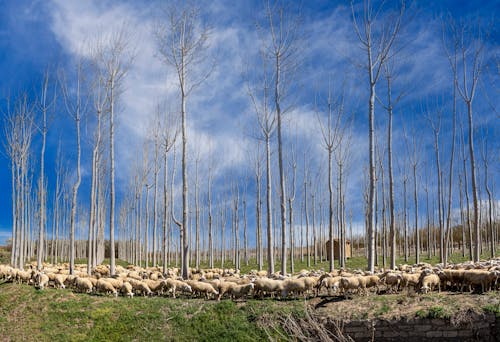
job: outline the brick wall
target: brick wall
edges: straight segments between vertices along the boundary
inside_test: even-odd
[[[494,314],[479,314],[471,313],[459,322],[455,319],[423,319],[417,318],[409,320],[370,320],[335,322],[331,321],[326,323],[326,327],[331,331],[335,331],[335,325],[346,335],[357,341],[394,341],[415,342],[432,340],[439,341],[500,341],[500,318],[496,318]]]

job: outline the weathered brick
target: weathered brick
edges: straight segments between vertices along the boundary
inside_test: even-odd
[[[432,326],[427,324],[425,325],[418,325],[414,327],[415,330],[423,332],[430,331],[432,327]]]
[[[456,331],[449,331],[443,332],[443,337],[457,337],[458,335],[458,331],[454,330]]]
[[[441,337],[443,336],[443,332],[442,331],[438,331],[434,330],[432,331],[427,331],[425,336],[428,337]]]
[[[472,330],[459,330],[457,333],[458,337],[471,337],[473,334]]]
[[[433,319],[432,321],[432,325],[437,326],[442,326],[447,324],[448,323],[444,321],[446,320],[440,319]]]

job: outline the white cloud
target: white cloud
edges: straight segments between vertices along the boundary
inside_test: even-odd
[[[244,172],[248,167],[247,154],[255,142],[247,133],[256,123],[243,80],[247,65],[255,65],[259,48],[259,41],[251,15],[253,4],[237,5],[231,2],[215,1],[207,4],[206,8],[213,22],[210,38],[209,57],[200,68],[209,67],[216,56],[216,67],[208,80],[197,89],[188,102],[188,132],[191,173],[197,153],[205,170],[211,160],[215,165],[215,177],[223,178],[229,171]],[[137,55],[125,82],[116,136],[117,176],[125,188],[131,175],[137,152],[141,149],[158,101],[167,101],[167,108],[175,111],[178,106],[176,76],[156,56],[156,45],[151,29],[154,23],[154,4],[145,5],[132,2],[71,1],[53,0],[49,4],[52,15],[51,27],[57,39],[66,51],[76,57],[86,54],[83,45],[100,32],[109,32],[118,27],[125,21],[133,33],[131,45],[135,47]],[[348,204],[358,216],[360,223],[363,212],[364,170],[368,160],[366,119],[367,83],[365,74],[358,66],[366,59],[354,34],[348,6],[338,6],[329,13],[318,18],[306,17],[303,25],[307,36],[301,54],[303,64],[300,70],[294,99],[297,103],[294,110],[287,114],[285,139],[296,139],[307,152],[315,172],[324,174],[326,153],[321,140],[321,132],[313,109],[315,92],[324,96],[330,82],[338,89],[345,82],[348,112],[355,112],[353,127],[347,189]],[[396,107],[395,120],[399,124],[418,114],[409,110],[407,104],[430,94],[444,92],[448,84],[446,62],[442,57],[440,38],[436,33],[436,23],[432,19],[429,23],[417,22],[410,27],[411,42],[401,58],[403,74],[398,80],[398,88],[412,91],[401,104],[406,110]],[[394,151],[401,159],[405,154],[401,130],[394,129]],[[425,148],[429,143],[428,135],[423,135],[421,140]],[[385,114],[380,114],[377,119],[385,123]],[[381,95],[385,86],[379,85]],[[400,175],[396,171],[396,182]]]

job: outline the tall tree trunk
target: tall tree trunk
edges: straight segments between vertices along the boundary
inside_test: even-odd
[[[416,162],[413,166],[414,189],[414,193],[415,215],[415,263],[418,264],[420,263],[420,237],[418,223],[418,203],[417,182],[417,167]],[[416,154],[413,158],[417,158]],[[416,140],[415,143],[416,145]]]
[[[271,155],[270,138],[268,134],[266,137],[266,194],[267,228],[267,249],[268,274],[270,275],[274,273],[274,268],[273,237],[272,214],[272,207],[271,172]]]
[[[481,235],[480,237],[479,214],[479,204],[477,187],[476,180],[476,170],[474,148],[474,137],[473,118],[472,101],[467,101],[468,127],[468,136],[469,152],[471,175],[471,186],[473,197],[473,208],[474,212],[473,221],[474,234],[475,246],[473,257],[473,262],[479,262],[480,258],[480,243]]]
[[[47,113],[48,107],[46,102],[47,100],[47,91],[49,79],[48,76],[48,71],[45,74],[42,90],[41,108],[43,117],[42,122],[42,146],[40,159],[40,163],[39,198],[40,203],[39,222],[39,231],[37,255],[37,269],[39,272],[42,268],[42,260],[44,253],[44,234],[46,227],[46,195],[45,172],[45,154],[46,146],[47,124]]]
[[[75,260],[75,231],[76,221],[77,203],[77,199],[78,191],[80,184],[81,180],[80,163],[81,156],[80,137],[80,112],[78,107],[75,119],[77,136],[77,177],[76,181],[73,186],[72,192],[71,213],[70,236],[70,262],[69,271],[72,276],[74,274]]]
[[[335,267],[334,244],[334,236],[333,215],[333,211],[334,201],[333,192],[332,169],[332,161],[333,145],[328,150],[328,180],[329,202],[328,218],[329,226],[329,239],[330,241],[328,254],[329,256],[329,272],[333,272]]]
[[[114,143],[114,118],[115,98],[114,94],[115,88],[115,78],[111,76],[110,83],[110,97],[109,101],[110,107],[109,119],[110,141],[110,217],[109,221],[110,239],[110,275],[113,276],[115,275],[115,249],[114,240],[115,231],[114,233],[115,225],[115,176]]]

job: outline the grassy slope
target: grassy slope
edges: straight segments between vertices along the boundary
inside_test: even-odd
[[[150,341],[165,340],[190,341],[194,340],[219,341],[243,341],[267,339],[267,334],[272,332],[277,338],[283,337],[276,328],[281,320],[289,316],[302,317],[304,313],[304,302],[300,300],[281,301],[268,299],[234,303],[228,299],[219,303],[200,299],[142,298],[115,298],[74,293],[68,290],[47,289],[39,291],[30,286],[7,283],[0,284],[0,340],[24,341],[97,341],[146,340]],[[481,312],[488,311],[500,315],[500,292],[491,292],[483,295],[457,294],[435,294],[421,295],[407,294],[361,297],[357,296],[346,300],[342,297],[318,297],[307,302],[315,314],[343,319],[396,318],[407,317],[452,317],[465,309]],[[367,260],[362,257],[348,259],[347,269],[365,268]],[[328,261],[310,266],[315,269],[328,269]],[[452,262],[463,261],[461,255],[456,254],[451,257]],[[296,262],[296,271],[306,267],[306,263]],[[243,273],[255,268],[255,264],[242,267]],[[422,258],[422,262],[438,263],[436,258],[429,260]],[[405,261],[399,258],[398,264]],[[226,267],[232,266],[227,262]]]
[[[305,314],[305,302],[301,300],[279,300],[269,299],[240,302],[225,300],[219,302],[200,299],[182,298],[177,299],[156,297],[150,298],[138,297],[134,298],[94,296],[74,293],[68,290],[47,289],[40,291],[31,286],[8,283],[0,284],[0,340],[25,341],[160,341],[170,340],[181,341],[247,341],[266,340],[271,333],[274,338],[282,339],[286,336],[280,326],[289,317],[302,318]],[[492,292],[484,294],[433,293],[425,295],[408,294],[404,292],[396,295],[385,295],[355,296],[351,298],[321,296],[307,301],[307,306],[315,316],[342,319],[404,319],[418,317],[449,318],[453,321],[466,320],[470,312],[490,312],[500,315],[500,292]]]
[[[127,340],[150,341],[167,340],[190,341],[194,340],[219,341],[240,341],[261,340],[266,338],[266,320],[275,321],[284,313],[302,314],[304,306],[302,301],[284,302],[269,300],[250,300],[246,302],[236,302],[225,300],[220,302],[197,299],[187,300],[155,297],[151,298],[115,298],[73,293],[67,290],[48,289],[40,291],[30,286],[6,283],[0,285],[0,340],[50,341],[96,341],[109,340],[114,341]]]

